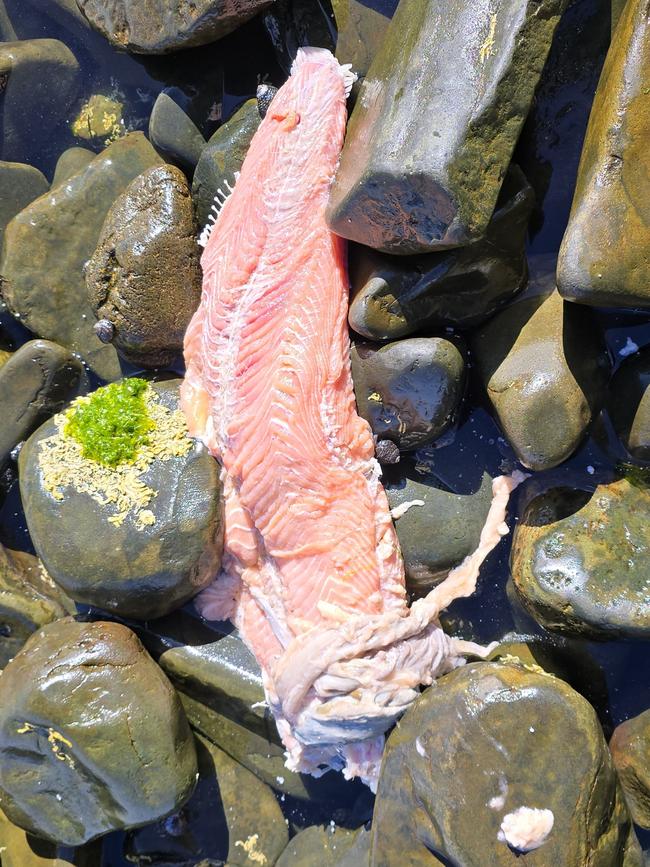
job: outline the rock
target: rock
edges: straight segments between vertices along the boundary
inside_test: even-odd
[[[624,360],[612,378],[609,387],[608,411],[616,431],[626,449],[635,460],[650,461],[650,346]]]
[[[138,0],[77,0],[78,6],[94,28],[98,30],[117,48],[132,52],[147,54],[162,54],[212,42],[229,33],[269,5],[270,0],[241,0],[236,4],[221,0],[194,0],[189,6],[182,0],[153,0],[144,7]]]
[[[39,428],[20,451],[19,468],[22,503],[33,544],[51,576],[74,600],[136,619],[150,619],[171,612],[208,585],[219,569],[222,543],[222,506],[217,464],[200,442],[187,438],[184,419],[178,409],[178,380],[152,383],[151,407],[155,407],[154,452],[142,446],[136,453],[141,470],[127,460],[112,468],[80,456],[77,441],[59,432],[59,424],[66,424],[59,416]],[[122,493],[117,503],[106,499],[115,498],[117,485]]]
[[[361,88],[351,119],[329,204],[328,217],[334,232],[387,253],[414,254],[467,244],[485,233],[557,24],[567,0],[500,0],[495,4],[482,0],[476,3],[410,0],[400,3]],[[431,124],[414,123],[414,117],[430,117]]]
[[[131,133],[108,147],[79,172],[45,196],[38,198],[13,219],[6,228],[0,267],[2,294],[11,312],[39,336],[54,340],[79,353],[97,375],[107,380],[118,379],[121,373],[116,350],[101,343],[93,331],[94,316],[87,297],[83,267],[95,249],[105,216],[113,202],[132,180],[148,168],[161,164],[161,159],[141,133]]]
[[[49,623],[76,612],[74,603],[62,593],[47,574],[36,557],[26,553],[10,550],[0,545],[0,671],[16,655],[30,635]]]
[[[497,838],[504,816],[523,806],[553,811],[554,827],[540,849],[524,857],[529,864],[614,865],[641,863],[620,858],[626,842],[632,850],[630,822],[598,719],[589,704],[561,680],[511,664],[474,662],[440,679],[412,706],[389,737],[381,771],[371,833],[371,864],[383,867],[395,864],[431,864],[431,852],[448,863],[487,867],[518,864],[520,856]]]
[[[96,841],[78,848],[64,856],[59,857],[59,848],[55,844],[38,839],[12,824],[0,809],[0,848],[2,852],[2,861],[3,867],[96,867],[101,863],[102,853],[102,841]]]
[[[552,287],[552,279],[547,275],[531,280],[530,290],[478,329],[471,342],[479,374],[502,427],[520,461],[526,466],[536,470],[548,469],[562,463],[575,451],[599,407],[604,391],[608,374],[608,361],[594,322],[583,308],[565,303]]]
[[[0,161],[0,249],[5,228],[12,218],[36,198],[46,193],[49,188],[47,180],[41,172],[32,166],[20,163]]]
[[[353,86],[353,95],[356,97],[361,84],[373,60],[381,46],[390,21],[398,5],[396,0],[388,0],[379,4],[379,8],[367,5],[358,0],[331,0],[337,31],[336,56],[341,64],[350,63],[353,70],[359,77]]]
[[[17,38],[16,34],[10,19],[6,11],[4,0],[0,0],[0,41],[4,42],[15,41]]]
[[[85,168],[96,156],[95,152],[83,147],[71,147],[62,152],[58,160],[56,165],[52,182],[52,186],[54,187],[72,177]]]
[[[612,35],[613,35],[621,15],[625,6],[626,0],[611,0],[611,31]]]
[[[615,730],[609,744],[612,757],[622,785],[629,810],[635,823],[646,829],[650,829],[650,709],[622,723]]]
[[[0,79],[6,76],[3,97],[2,155],[5,160],[27,163],[42,168],[43,148],[41,135],[34,135],[35,130],[40,130],[48,137],[52,136],[53,130],[66,120],[68,109],[76,97],[80,82],[80,72],[78,63],[71,51],[63,42],[55,39],[30,39],[21,41],[0,43]]]
[[[585,139],[571,213],[558,258],[558,288],[564,298],[585,304],[621,307],[650,307],[650,158],[646,145],[650,131],[650,118],[645,91],[650,73],[650,0],[637,0],[626,5],[614,33],[595,97]]]
[[[599,485],[593,492],[563,488],[553,488],[533,498],[526,506],[514,532],[511,559],[511,569],[514,585],[523,604],[543,627],[569,634],[593,638],[650,638],[650,597],[647,591],[650,557],[647,528],[650,517],[650,490],[622,480],[608,485]]]
[[[3,421],[0,430],[0,465],[8,458],[11,451],[18,443],[25,439],[41,424],[65,405],[77,392],[82,372],[82,365],[68,350],[47,340],[30,340],[18,349],[0,370],[0,405],[3,411]]]
[[[176,692],[131,631],[118,624],[100,622],[80,624],[68,619],[51,624],[32,636],[0,676],[0,805],[12,822],[45,839],[67,845],[81,845],[105,833],[153,822],[179,809],[191,795],[196,780],[197,768],[194,742]]]
[[[366,419],[379,439],[389,439],[396,443],[403,452],[437,440],[455,420],[464,393],[466,373],[464,355],[455,344],[443,337],[410,338],[381,346],[369,343],[353,344],[351,351],[352,372],[358,409],[361,416]]]
[[[179,814],[156,826],[149,826],[131,834],[126,847],[126,860],[137,865],[160,863],[196,865],[201,864],[224,864],[247,867],[253,864],[273,865],[288,842],[288,828],[272,790],[216,746],[199,736],[197,740],[199,779],[194,794]]]
[[[123,104],[111,97],[101,94],[93,94],[82,106],[79,113],[71,125],[71,132],[76,136],[88,141],[94,141],[101,140],[104,145],[108,145],[125,134],[125,126],[122,115],[123,109]]]
[[[198,223],[202,228],[207,223],[218,188],[227,193],[227,184],[233,185],[235,181],[235,174],[240,169],[253,136],[261,121],[256,99],[250,99],[224,124],[215,132],[202,152],[194,173],[192,187],[192,196],[196,207]]]
[[[316,864],[326,867],[362,867],[369,864],[369,835],[363,828],[353,831],[336,826],[332,827],[310,826],[296,835],[290,842],[276,863],[276,867],[312,867]]]
[[[314,3],[310,0],[275,0],[263,16],[263,22],[280,65],[288,75],[299,47],[310,46],[324,47],[334,53],[336,36],[332,20],[331,6],[327,4]]]
[[[477,548],[492,499],[492,478],[485,472],[480,487],[473,494],[457,494],[431,484],[425,484],[408,477],[385,485],[391,509],[398,509],[405,504],[414,503],[401,517],[394,519],[406,572],[408,590],[421,595],[443,579],[449,571]]]
[[[206,144],[204,137],[190,118],[176,102],[166,92],[161,92],[156,99],[149,121],[149,137],[155,147],[171,160],[186,170],[193,171]]]
[[[86,268],[86,282],[89,300],[97,319],[113,324],[113,345],[123,357],[133,364],[147,368],[167,366],[182,352],[184,332],[200,300],[202,276],[199,261],[200,248],[197,243],[197,229],[190,192],[183,172],[172,166],[155,166],[145,171],[131,182],[110,208],[100,234],[97,247]]]
[[[525,245],[528,220],[534,201],[531,188],[520,170],[513,165],[506,176],[493,217],[488,224],[485,237],[456,250],[410,257],[389,256],[366,247],[353,247],[351,253],[352,299],[349,314],[350,326],[360,334],[371,339],[396,339],[420,330],[451,324],[462,328],[475,325],[490,315],[521,288],[527,276]]]

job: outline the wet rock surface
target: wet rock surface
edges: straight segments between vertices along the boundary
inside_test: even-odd
[[[612,378],[609,386],[607,407],[616,431],[628,453],[637,460],[650,461],[650,348],[646,348],[624,360]]]
[[[647,529],[650,512],[650,490],[624,479],[608,485],[599,485],[594,492],[555,488],[533,498],[527,505],[515,530],[511,558],[511,570],[514,583],[522,601],[538,622],[550,629],[591,638],[650,638],[650,595],[648,591],[648,576],[650,569],[650,547]]]
[[[391,18],[398,4],[395,0],[389,0],[385,3],[377,4],[378,8],[372,5],[367,5],[357,0],[333,0],[332,5],[337,31],[336,56],[341,64],[351,63],[352,68],[359,77],[353,88],[353,95],[355,96],[375,56],[380,48]]]
[[[363,828],[353,831],[344,828],[312,826],[298,833],[290,842],[276,863],[278,867],[310,867],[316,863],[325,867],[363,867],[369,863],[369,835]]]
[[[129,512],[121,523],[115,520],[115,505],[107,502],[102,506],[90,493],[80,491],[73,480],[58,489],[61,499],[55,499],[44,478],[43,443],[58,432],[55,420],[44,424],[27,442],[20,453],[19,466],[22,500],[33,544],[54,580],[75,600],[126,616],[143,619],[157,617],[177,608],[207,585],[219,568],[223,534],[221,496],[217,464],[200,443],[194,441],[184,454],[164,460],[155,459],[138,479],[155,493],[148,505],[149,521],[141,522],[136,512]],[[152,384],[160,403],[172,412],[178,410],[178,380]],[[53,526],[58,527],[56,536],[50,531]]]
[[[80,845],[108,831],[151,823],[180,808],[194,789],[197,767],[193,739],[175,691],[134,635],[122,625],[106,623],[77,623],[69,619],[56,622],[35,634],[0,676],[0,805],[11,821],[38,836],[67,845]]]
[[[44,175],[35,167],[25,164],[0,161],[0,246],[1,248],[4,230],[9,221],[33,200],[47,192],[49,185]]]
[[[650,829],[650,709],[620,724],[615,730],[609,744],[612,757],[624,791],[627,804],[634,821],[643,828]]]
[[[352,371],[358,410],[371,426],[374,434],[381,440],[389,439],[397,444],[400,450],[405,451],[430,443],[442,435],[454,421],[463,396],[466,376],[464,353],[457,345],[444,338],[412,338],[383,345],[364,343],[353,344],[351,352]]]
[[[442,249],[474,241],[485,232],[496,203],[501,184],[530,103],[560,15],[566,4],[563,0],[545,0],[541,4],[516,0],[491,4],[449,4],[433,0],[426,3],[401,3],[367,74],[348,126],[346,142],[330,199],[329,218],[333,231],[373,248],[403,255]],[[434,119],[434,128],[413,121],[423,115]]]
[[[603,399],[608,373],[608,361],[593,320],[583,308],[565,303],[554,288],[552,275],[543,273],[532,282],[528,292],[477,330],[471,343],[479,375],[505,433],[523,465],[536,470],[549,469],[567,459],[577,448]]]
[[[30,635],[47,624],[70,614],[74,614],[76,610],[71,600],[63,594],[43,569],[38,559],[32,555],[22,552],[9,550],[0,545],[0,671],[16,655]]]
[[[64,855],[59,855],[59,848],[56,844],[39,839],[12,824],[0,809],[0,845],[2,849],[2,861],[3,867],[96,867],[101,860],[102,841],[95,841]]]
[[[650,307],[650,209],[650,158],[645,144],[650,134],[650,117],[645,90],[650,72],[650,4],[646,1],[627,4],[615,29],[593,104],[582,154],[571,214],[558,259],[558,288],[565,299],[593,305],[628,307]]]
[[[194,123],[178,104],[166,93],[162,92],[156,100],[149,121],[149,137],[154,146],[173,162],[178,163],[184,170],[193,171],[206,144],[205,139]]]
[[[82,375],[82,364],[66,349],[48,340],[32,340],[24,344],[10,357],[0,370],[0,404],[2,408],[3,418],[0,434],[0,465],[7,459],[12,449],[31,434],[38,426],[55,413],[61,410],[66,403],[76,395]]]
[[[551,810],[555,819],[552,830],[541,847],[525,854],[526,864],[640,864],[638,845],[630,837],[630,820],[598,720],[590,705],[561,680],[511,664],[473,663],[443,677],[412,706],[388,740],[371,831],[371,864],[430,863],[431,852],[448,862],[480,867],[518,864],[521,856],[498,838],[502,818],[522,806]],[[637,860],[623,861],[624,846],[636,851]]]
[[[166,366],[180,354],[185,331],[200,299],[201,283],[197,229],[189,187],[183,173],[173,166],[156,166],[145,171],[131,182],[110,208],[103,225],[96,249],[85,270],[88,297],[96,318],[113,325],[112,344],[126,360],[147,368]]]
[[[5,231],[5,241],[0,266],[2,294],[10,310],[31,330],[40,336],[56,341],[80,354],[96,374],[107,381],[120,378],[120,367],[115,348],[101,343],[93,330],[94,316],[87,298],[83,267],[95,249],[105,216],[118,195],[144,170],[160,163],[161,159],[141,133],[133,133],[109,146],[78,173],[47,195],[35,200],[9,223]]]
[[[228,191],[228,184],[235,185],[235,175],[240,169],[253,136],[261,121],[257,100],[250,99],[246,102],[232,117],[215,132],[203,150],[197,164],[192,183],[192,194],[196,209],[199,225],[202,229],[207,223],[219,188],[227,195]]]
[[[85,168],[92,160],[96,156],[95,152],[83,147],[72,147],[64,150],[57,161],[52,181],[53,187],[69,179]]]
[[[354,246],[351,251],[351,276],[352,294],[349,315],[350,326],[358,333],[371,339],[396,339],[424,329],[451,324],[462,328],[476,325],[501,306],[524,285],[527,275],[525,240],[528,222],[533,203],[532,189],[517,166],[511,166],[503,185],[495,211],[481,239],[455,250],[418,256],[389,256],[366,247]]]
[[[136,0],[77,0],[79,7],[91,24],[105,36],[115,47],[129,51],[147,54],[161,54],[211,42],[227,34],[270,4],[268,0],[197,0],[189,5],[179,0],[154,0],[145,6]]]

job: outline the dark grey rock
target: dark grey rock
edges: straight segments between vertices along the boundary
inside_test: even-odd
[[[54,187],[72,177],[85,168],[96,156],[95,152],[83,147],[74,146],[69,148],[62,152],[56,164],[54,175],[52,181],[52,186]]]
[[[514,532],[511,559],[511,569],[514,585],[523,604],[538,622],[549,629],[590,638],[650,638],[650,596],[648,592],[648,576],[650,572],[650,551],[647,528],[650,517],[650,490],[623,479],[608,485],[600,485],[593,492],[554,488],[536,496],[526,506]]]
[[[78,173],[22,210],[7,226],[0,265],[2,294],[11,312],[39,336],[56,341],[79,353],[97,375],[107,380],[118,379],[121,372],[116,350],[101,343],[93,331],[95,317],[88,301],[83,268],[95,249],[105,217],[111,205],[132,180],[148,168],[163,162],[142,133],[131,133],[108,147]]]
[[[369,834],[362,828],[355,831],[335,826],[310,826],[297,834],[290,842],[276,863],[276,867],[312,867],[317,864],[323,867],[363,867],[369,863]]]
[[[161,92],[155,101],[149,121],[149,137],[154,146],[173,162],[177,164],[187,171],[193,171],[206,144],[204,137],[190,118],[176,102],[166,92]]]
[[[76,395],[82,373],[82,365],[69,350],[47,340],[32,340],[20,347],[0,369],[0,404],[3,416],[0,432],[0,465],[7,459],[13,447],[26,438],[41,424],[52,415],[61,410],[65,403]]]
[[[330,199],[328,218],[334,232],[387,253],[414,254],[466,244],[482,236],[494,211],[498,194],[566,0],[481,0],[472,4],[442,0],[408,0],[399,5],[362,86],[348,126],[346,140]]]
[[[98,840],[63,855],[56,844],[37,839],[9,821],[0,809],[0,839],[2,847],[2,861],[3,867],[96,867],[101,862],[102,852],[102,842]]]
[[[103,225],[97,247],[86,268],[86,282],[89,300],[97,319],[113,324],[112,344],[124,358],[134,364],[148,368],[168,365],[181,353],[185,331],[200,299],[202,278],[199,260],[200,249],[197,243],[197,228],[190,191],[183,173],[173,166],[156,166],[146,170],[131,182],[110,208]],[[101,341],[104,337],[95,331]]]
[[[139,479],[157,493],[146,507],[153,513],[154,522],[142,527],[130,513],[119,526],[107,520],[116,512],[111,504],[101,505],[87,493],[81,493],[71,482],[62,492],[63,498],[57,501],[44,486],[41,458],[41,441],[57,433],[56,423],[52,421],[42,426],[25,444],[19,458],[21,497],[33,544],[54,580],[75,600],[125,616],[141,619],[157,617],[177,608],[208,585],[219,569],[222,545],[222,506],[217,464],[198,440],[184,456],[154,461]],[[178,379],[151,384],[162,404],[171,410],[178,409]]]
[[[9,221],[33,200],[47,192],[49,185],[46,178],[38,169],[26,164],[0,161],[0,248],[1,248],[4,230]]]
[[[68,619],[55,622],[32,636],[0,676],[0,805],[11,821],[45,839],[67,845],[81,845],[109,831],[151,823],[179,809],[189,797],[196,783],[197,766],[194,742],[176,692],[131,631],[118,624],[100,622],[80,624]]]
[[[334,44],[336,37],[329,4],[315,3],[311,0],[274,0],[262,17],[264,24],[280,65],[288,75],[299,46],[315,46],[322,47],[334,52]]]
[[[616,431],[626,449],[634,459],[644,461],[650,461],[650,346],[624,360],[610,381],[607,407]]]
[[[162,54],[215,41],[239,26],[269,5],[270,0],[194,0],[189,4],[182,0],[152,0],[144,6],[139,0],[77,0],[79,7],[92,25],[104,35],[115,47],[129,51],[147,54]]]
[[[417,448],[438,439],[454,421],[464,393],[465,381],[465,361],[463,354],[455,344],[444,338],[432,337],[428,338],[411,338],[383,345],[364,343],[353,344],[351,352],[352,373],[358,409],[361,416],[369,422],[375,435],[380,439],[391,439],[403,451]]]
[[[397,864],[422,865],[434,863],[432,852],[448,863],[474,867],[528,863],[532,865],[569,864],[577,867],[640,864],[638,846],[600,725],[591,706],[560,679],[513,664],[473,663],[442,677],[412,706],[389,737],[381,771],[371,833],[371,864],[386,867]],[[551,810],[555,819],[552,830],[541,847],[522,856],[497,839],[503,817],[522,806]]]
[[[615,730],[609,744],[612,757],[622,784],[629,810],[636,824],[650,830],[650,709],[646,711],[620,724]]]

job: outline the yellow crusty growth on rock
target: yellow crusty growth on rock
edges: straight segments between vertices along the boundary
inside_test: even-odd
[[[72,488],[78,492],[87,494],[102,506],[114,506],[114,512],[106,519],[115,526],[120,526],[128,516],[132,515],[140,529],[155,523],[155,515],[147,507],[157,492],[142,481],[142,476],[157,459],[162,461],[187,454],[194,444],[188,434],[184,415],[181,410],[170,410],[162,404],[153,388],[148,383],[143,396],[151,426],[146,442],[139,445],[134,459],[112,466],[84,457],[82,443],[66,433],[69,420],[80,405],[88,404],[92,396],[84,396],[73,402],[67,411],[54,417],[57,433],[41,441],[39,452],[39,467],[42,474],[43,486],[56,500],[63,501],[66,488]]]

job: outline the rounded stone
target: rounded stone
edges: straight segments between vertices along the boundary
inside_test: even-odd
[[[83,170],[96,156],[95,152],[83,147],[79,147],[75,146],[67,149],[61,153],[56,165],[52,182],[52,187],[54,187]]]
[[[573,635],[594,638],[650,638],[650,595],[647,590],[650,571],[650,540],[648,536],[650,517],[650,490],[622,478],[616,483],[598,486],[594,492],[563,488],[553,488],[535,497],[526,505],[514,531],[511,559],[512,578],[520,600],[533,617],[546,628]]]
[[[143,825],[160,819],[180,808],[191,795],[197,776],[197,759],[193,738],[176,692],[131,631],[116,623],[80,623],[67,619],[51,624],[33,635],[0,676],[0,806],[12,822],[42,838],[69,846],[80,845],[110,831]]]
[[[351,350],[352,375],[359,414],[369,422],[375,435],[382,440],[389,439],[396,443],[401,451],[411,450],[436,440],[454,421],[464,393],[465,381],[465,360],[462,352],[455,344],[443,337],[412,338],[383,345],[368,343],[354,343]]]
[[[206,144],[205,139],[192,120],[174,100],[166,92],[161,92],[158,96],[152,110],[149,121],[149,137],[155,147],[170,159],[189,172],[193,171]]]
[[[114,326],[113,345],[124,358],[134,364],[149,368],[166,366],[181,353],[184,333],[199,302],[201,289],[200,249],[196,241],[197,229],[190,192],[184,174],[172,165],[151,167],[133,180],[108,211],[95,251],[86,267],[86,282],[89,299],[97,320],[106,320]]]
[[[121,523],[110,522],[115,515],[115,506],[109,503],[102,505],[88,493],[79,491],[72,482],[59,489],[60,500],[46,489],[42,459],[43,441],[58,433],[56,420],[44,424],[26,443],[19,457],[21,497],[33,544],[52,578],[76,601],[136,619],[154,618],[174,610],[207,586],[219,569],[223,535],[221,491],[217,464],[200,442],[194,440],[187,454],[163,460],[155,459],[138,479],[155,493],[147,507],[151,521],[145,525],[138,520],[138,513],[129,512]],[[179,380],[151,383],[160,403],[170,411],[178,410]]]
[[[609,746],[626,798],[630,812],[637,825],[650,830],[650,709],[618,725],[613,734]]]
[[[624,360],[610,381],[607,408],[617,434],[628,452],[635,460],[650,461],[650,346],[645,348]]]
[[[49,185],[44,175],[37,169],[30,165],[19,163],[0,161],[0,230],[0,247],[5,228],[12,218],[32,201],[47,192]]]
[[[513,664],[475,663],[463,667],[438,680],[409,709],[387,741],[373,817],[370,864],[429,864],[438,855],[442,862],[477,867],[514,867],[521,858],[497,837],[504,817],[523,806],[552,811],[554,826],[542,846],[521,859],[532,865],[562,864],[577,867],[640,864],[639,851],[605,740],[593,708],[560,679]],[[631,855],[625,859],[621,856],[626,844]]]

